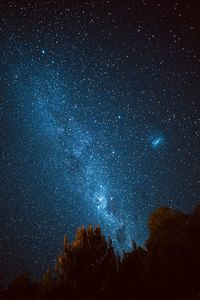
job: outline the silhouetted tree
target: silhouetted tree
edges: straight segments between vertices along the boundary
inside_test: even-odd
[[[57,276],[57,280],[58,284],[62,285],[64,284],[73,288],[81,289],[95,293],[102,293],[108,283],[111,279],[116,270],[116,258],[112,246],[111,239],[106,240],[103,234],[101,234],[101,230],[99,226],[93,229],[90,224],[87,229],[83,226],[77,230],[74,241],[71,244],[67,242],[67,236],[64,237],[64,248],[63,253],[60,254],[57,261],[55,269]]]
[[[200,215],[195,213],[191,215],[182,213],[168,208],[159,208],[150,216],[149,220],[150,236],[146,244],[148,252],[148,263],[150,270],[150,274],[154,288],[155,293],[158,293],[162,298],[164,290],[166,298],[187,299],[193,299],[199,289],[200,283]]]
[[[24,274],[17,277],[12,281],[8,288],[0,292],[0,298],[4,300],[14,299],[27,300],[62,300],[67,299],[71,300],[78,299],[97,300],[124,299],[128,300],[135,299],[146,299],[163,300],[168,299],[173,300],[177,299],[190,300],[195,300],[200,299],[200,206],[198,206],[192,214],[186,214],[167,207],[162,207],[155,210],[149,217],[149,226],[150,234],[149,238],[146,242],[146,248],[138,247],[135,241],[132,241],[132,250],[128,252],[124,252],[122,256],[114,253],[111,238],[106,239],[99,226],[93,228],[90,224],[87,229],[83,226],[77,230],[74,240],[70,244],[65,234],[63,245],[63,252],[59,255],[55,268],[55,274],[51,274],[50,266],[39,283],[30,280],[29,274]]]
[[[18,276],[13,280],[9,286],[8,293],[6,294],[8,299],[21,299],[19,300],[28,299],[34,299],[33,284],[30,278],[30,273],[26,273]]]

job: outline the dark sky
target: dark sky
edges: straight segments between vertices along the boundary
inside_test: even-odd
[[[30,271],[38,276],[54,260],[61,249],[64,232],[72,238],[77,228],[83,224],[100,224],[105,234],[110,235],[117,250],[129,249],[131,238],[143,244],[148,234],[146,223],[149,213],[159,206],[167,206],[191,212],[199,201],[200,183],[200,82],[199,78],[200,64],[200,10],[195,1],[75,1],[46,0],[42,1],[0,1],[0,193],[0,273],[10,277],[22,271]]]

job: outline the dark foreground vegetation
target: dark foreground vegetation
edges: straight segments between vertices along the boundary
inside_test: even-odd
[[[194,214],[186,214],[167,208],[159,208],[149,217],[149,224],[150,236],[146,243],[144,248],[138,247],[134,241],[132,251],[123,254],[121,258],[115,254],[112,245],[111,240],[106,240],[99,227],[93,228],[90,225],[86,230],[83,226],[77,232],[74,240],[70,245],[64,236],[64,248],[62,254],[59,255],[53,276],[48,268],[41,282],[34,282],[26,275],[22,275],[14,279],[8,288],[0,291],[1,299],[18,299],[23,300],[36,299],[40,300],[53,299],[57,300],[62,299],[70,300],[77,299],[89,300],[102,299],[175,299],[200,299],[200,206],[195,209]]]

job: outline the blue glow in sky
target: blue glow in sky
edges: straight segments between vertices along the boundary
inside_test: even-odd
[[[161,134],[153,136],[152,136],[150,140],[151,145],[153,149],[157,149],[159,148],[164,144],[165,140],[163,135]]]
[[[143,244],[148,235],[147,223],[149,214],[159,206],[169,206],[190,212],[199,200],[200,188],[199,168],[200,154],[200,138],[199,76],[200,72],[199,55],[199,13],[197,9],[192,15],[192,1],[175,6],[163,1],[152,5],[150,1],[46,1],[22,1],[21,5],[15,0],[10,1],[0,1],[0,34],[0,86],[0,235],[1,239],[0,248],[0,274],[6,273],[10,276],[21,272],[32,271],[38,275],[42,266],[47,267],[55,258],[61,248],[64,233],[71,239],[79,226],[99,223],[105,236],[110,235],[116,250],[130,249],[131,239]]]

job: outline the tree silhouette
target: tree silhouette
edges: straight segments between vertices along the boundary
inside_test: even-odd
[[[71,288],[76,289],[74,288],[85,290],[93,290],[93,292],[101,293],[109,283],[116,271],[116,259],[112,245],[111,239],[106,240],[104,235],[101,234],[101,230],[99,226],[93,228],[90,224],[87,229],[83,226],[77,230],[74,241],[72,243],[68,243],[66,235],[64,238],[64,251],[59,256],[55,268],[57,283],[61,285],[65,284]]]
[[[14,299],[27,300],[49,300],[80,299],[95,300],[125,299],[129,300],[134,299],[174,299],[195,300],[200,299],[200,206],[197,207],[192,214],[186,214],[167,207],[162,207],[155,210],[149,217],[149,227],[150,235],[147,241],[144,248],[137,246],[136,242],[132,241],[133,248],[128,252],[124,252],[122,256],[115,254],[112,246],[112,242],[110,238],[106,239],[99,226],[93,228],[90,224],[87,229],[83,226],[77,230],[74,240],[70,243],[65,234],[63,244],[63,251],[59,255],[56,264],[54,273],[51,272],[49,266],[40,283],[35,282],[31,280],[29,274],[23,274],[15,278],[11,283],[8,288],[0,291],[0,298],[4,300]]]
[[[150,216],[149,220],[150,236],[146,244],[148,252],[148,262],[153,283],[155,284],[154,290],[159,292],[161,297],[164,291],[166,291],[165,295],[169,298],[175,295],[178,299],[182,295],[188,299],[189,295],[193,298],[200,286],[200,214],[186,214],[167,208],[159,208]]]

